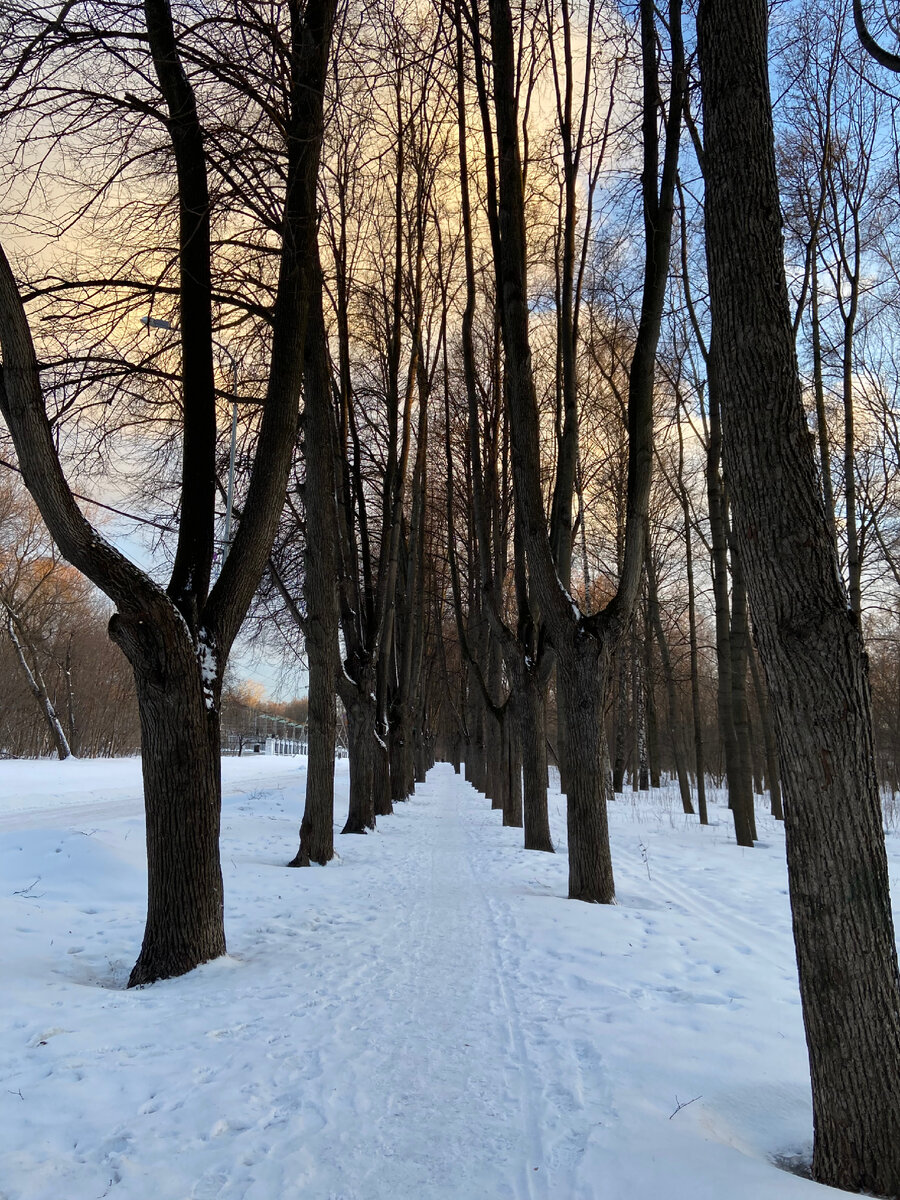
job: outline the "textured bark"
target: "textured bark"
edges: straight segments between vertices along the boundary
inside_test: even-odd
[[[347,706],[350,780],[350,796],[348,817],[341,834],[363,834],[376,827],[375,796],[375,761],[377,749],[375,734],[375,707],[373,702],[355,700]]]
[[[516,705],[519,722],[523,770],[524,848],[552,853],[554,849],[550,832],[547,797],[547,762],[544,690],[537,680],[530,679],[516,692]]]
[[[193,645],[174,609],[169,620],[156,624],[114,616],[110,623],[110,636],[122,648],[133,667],[139,702],[148,871],[148,910],[141,952],[129,978],[129,988],[185,973],[199,964],[225,954],[223,886],[218,853],[221,798],[218,712]]]
[[[390,757],[389,750],[385,737],[385,733],[376,726],[375,748],[373,760],[373,794],[376,818],[380,816],[392,815],[393,811],[390,772]]]
[[[797,370],[784,269],[766,51],[766,0],[702,0],[698,18],[706,149],[706,237],[713,325],[721,347],[725,460],[734,511],[734,531],[746,576],[760,656],[766,674],[782,769],[789,882],[803,1013],[811,1067],[814,1128],[813,1176],[830,1186],[885,1195],[900,1194],[900,989],[874,753],[866,662],[858,624],[848,606],[819,488]]]
[[[504,759],[507,766],[507,779],[503,812],[503,826],[523,828],[522,752],[519,726],[507,707],[502,725],[505,752]]]
[[[739,845],[752,845],[756,836],[750,731],[746,689],[748,636],[747,599],[743,573],[738,555],[732,552],[732,586],[730,641],[730,700],[736,755],[728,776],[729,796]]]
[[[715,607],[717,678],[717,711],[719,735],[725,758],[726,781],[738,845],[749,847],[753,844],[752,830],[747,819],[747,805],[743,799],[738,743],[734,722],[734,706],[732,684],[731,622],[728,589],[728,539],[725,495],[721,473],[722,435],[721,424],[721,394],[722,386],[716,331],[714,327],[708,363],[709,371],[710,430],[707,454],[707,489],[711,542],[711,560]]]
[[[570,736],[581,752],[571,757],[569,769],[569,790],[567,794],[567,825],[569,860],[569,897],[595,903],[613,903],[615,894],[614,881],[608,834],[606,775],[603,769],[604,753],[603,721],[608,661],[601,646],[596,646],[594,654],[588,655],[580,645],[558,651],[558,685],[565,691],[568,707]]]

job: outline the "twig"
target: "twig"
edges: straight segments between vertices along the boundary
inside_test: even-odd
[[[33,882],[23,889],[17,890],[12,893],[14,895],[25,896],[40,882],[41,878],[39,875]]]
[[[680,1102],[676,1093],[676,1108],[670,1116],[669,1121],[684,1108],[702,1098],[702,1095],[699,1095],[686,1102]]]

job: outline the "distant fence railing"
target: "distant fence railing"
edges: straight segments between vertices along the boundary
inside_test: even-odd
[[[221,733],[221,753],[226,756],[265,755],[293,756],[308,754],[308,727],[306,723],[296,722],[284,717],[232,702],[223,706]],[[348,757],[348,748],[346,722],[339,718],[337,729],[337,741],[336,752],[338,758]]]

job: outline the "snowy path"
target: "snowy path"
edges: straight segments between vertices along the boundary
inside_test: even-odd
[[[289,871],[304,776],[288,761],[256,765],[256,775],[226,786],[222,839],[230,957],[138,993],[121,990],[140,937],[144,900],[142,829],[119,766],[95,796],[58,787],[56,815],[24,804],[0,828],[3,1011],[7,1018],[0,1045],[0,1200],[543,1200],[801,1200],[837,1194],[773,1167],[771,1157],[808,1148],[809,1098],[778,830],[768,825],[769,848],[738,852],[723,825],[701,831],[665,797],[610,806],[620,905],[610,909],[565,900],[566,858],[522,851],[520,831],[502,829],[485,801],[443,765],[370,837],[337,839],[341,859],[323,870]],[[551,814],[561,838],[562,801],[556,797]]]

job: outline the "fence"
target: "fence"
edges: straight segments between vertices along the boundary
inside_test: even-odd
[[[241,703],[227,702],[223,705],[221,729],[221,751],[223,755],[241,756],[254,754],[267,755],[306,755],[308,751],[308,729],[306,723],[296,722],[285,717],[262,711]],[[336,754],[338,758],[348,757],[346,723],[341,712],[338,720]]]

